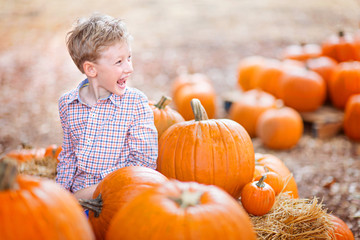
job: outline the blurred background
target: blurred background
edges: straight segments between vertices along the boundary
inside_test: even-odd
[[[57,100],[65,92],[75,87],[84,77],[77,69],[68,55],[65,44],[65,35],[77,18],[89,16],[92,12],[100,12],[124,19],[134,39],[132,44],[135,70],[130,84],[142,90],[151,100],[157,100],[164,94],[169,94],[171,82],[178,73],[185,70],[205,73],[211,78],[219,95],[236,87],[236,70],[239,60],[245,56],[258,55],[277,58],[283,46],[302,42],[311,43],[319,43],[325,38],[341,29],[347,31],[355,31],[359,28],[360,9],[359,0],[295,0],[291,1],[271,0],[226,0],[222,1],[204,0],[160,0],[106,1],[34,0],[0,0],[0,87],[0,153],[23,143],[38,146],[54,143],[60,144],[62,135],[57,110]],[[223,117],[221,110],[217,117]]]

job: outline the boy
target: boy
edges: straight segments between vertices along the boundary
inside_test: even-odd
[[[154,125],[154,117],[146,97],[141,91],[125,86],[133,71],[130,46],[129,45],[130,36],[121,20],[105,15],[94,14],[87,19],[79,20],[76,26],[67,34],[67,45],[69,53],[78,69],[88,77],[79,84],[77,88],[63,95],[59,100],[59,113],[64,135],[62,150],[59,157],[56,182],[75,194],[75,198],[90,199],[98,183],[109,173],[119,168],[132,165],[146,166],[155,169],[158,149],[157,131]]]

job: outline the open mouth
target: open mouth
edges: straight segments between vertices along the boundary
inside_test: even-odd
[[[126,87],[126,83],[127,79],[125,78],[123,79],[121,79],[117,81],[118,86],[121,88],[125,88]]]

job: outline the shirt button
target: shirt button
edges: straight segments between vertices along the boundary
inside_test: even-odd
[[[91,178],[91,175],[89,174],[86,176],[89,178]]]

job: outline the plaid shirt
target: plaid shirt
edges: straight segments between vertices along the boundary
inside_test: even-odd
[[[70,92],[63,95],[59,100],[59,113],[64,135],[62,150],[59,156],[59,162],[57,168],[57,173],[56,182],[72,192],[88,187],[99,182],[109,173],[119,168],[132,165],[136,165],[143,166],[155,169],[158,149],[157,131],[154,125],[154,120],[153,113],[148,103],[147,97],[139,90],[132,88],[126,88],[124,95],[120,96],[112,94],[107,98],[98,100],[97,104],[91,107],[81,101],[79,97],[79,89],[89,82],[86,78],[78,87]]]

